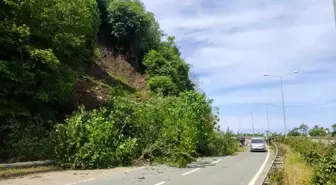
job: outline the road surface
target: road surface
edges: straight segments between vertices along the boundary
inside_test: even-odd
[[[24,179],[20,178],[23,184],[20,184],[19,181],[13,180],[0,181],[0,184],[11,185],[38,185],[42,184],[55,185],[132,185],[211,185],[260,185],[265,174],[270,166],[270,162],[272,159],[272,154],[264,153],[250,153],[248,150],[235,156],[218,157],[204,158],[181,169],[164,166],[159,166],[151,167],[151,166],[132,169],[110,173],[98,176],[85,176],[75,181],[66,177],[53,179],[52,176],[47,178],[42,177],[38,178],[30,178]]]

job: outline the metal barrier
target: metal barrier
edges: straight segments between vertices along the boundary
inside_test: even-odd
[[[269,177],[270,173],[276,168],[276,160],[279,159],[279,148],[276,143],[272,141],[272,143],[275,147],[275,156],[271,164],[271,168],[270,169],[267,173],[263,181],[262,185],[268,185],[270,184]]]

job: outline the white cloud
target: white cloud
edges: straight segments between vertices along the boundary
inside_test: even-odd
[[[248,104],[281,100],[279,83],[276,79],[264,77],[265,72],[276,74],[285,74],[297,69],[302,70],[299,74],[291,76],[285,79],[285,96],[287,104],[311,104],[336,100],[336,79],[336,63],[332,61],[336,59],[336,31],[333,13],[333,5],[332,0],[287,0],[281,1],[259,0],[252,1],[248,0],[228,0],[224,1],[204,0],[186,0],[182,1],[172,0],[143,0],[148,10],[154,12],[163,30],[170,35],[175,35],[182,51],[189,51],[182,55],[193,66],[192,70],[197,74],[204,74],[200,78],[201,88],[215,100],[215,104],[220,106],[223,110],[232,105],[239,112],[239,106],[243,107]],[[314,123],[319,118],[324,125],[336,120],[336,116],[323,116],[325,111],[315,109],[318,116],[306,121]],[[294,114],[289,114],[289,122],[293,125],[297,124],[295,114],[303,114],[298,110],[294,110]],[[274,118],[281,117],[281,112],[277,111]],[[221,116],[235,116],[227,115],[222,111]]]

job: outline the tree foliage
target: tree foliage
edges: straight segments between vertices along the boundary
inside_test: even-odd
[[[332,136],[335,137],[336,137],[336,124],[333,124],[332,127]]]
[[[327,135],[326,130],[325,128],[321,127],[320,127],[317,125],[315,125],[311,130],[310,128],[309,135],[312,136],[325,136]]]
[[[288,132],[288,135],[291,136],[300,136],[301,134],[300,133],[300,129],[295,127],[296,128],[294,128]]]
[[[144,65],[146,66],[147,72],[149,79],[154,78],[158,78],[155,76],[166,76],[170,78],[175,85],[178,91],[172,91],[171,94],[177,93],[189,90],[194,90],[194,85],[191,81],[189,77],[189,72],[190,68],[189,65],[184,62],[180,57],[179,51],[174,42],[174,37],[168,37],[167,41],[161,43],[159,50],[152,50],[145,56],[144,61]],[[151,90],[151,84],[149,84]]]
[[[148,160],[154,162],[164,162],[172,165],[183,166],[195,159],[192,157],[197,153],[201,154],[212,153],[231,153],[237,151],[233,142],[227,143],[225,139],[220,140],[222,144],[223,151],[220,151],[214,147],[201,150],[201,148],[213,140],[213,131],[215,124],[215,118],[212,113],[211,101],[206,99],[205,95],[190,91],[181,94],[179,97],[165,97],[167,98],[154,97],[146,101],[136,101],[129,97],[117,96],[112,98],[107,107],[99,110],[89,111],[80,110],[67,120],[65,124],[58,125],[55,140],[56,146],[55,150],[56,158],[63,164],[68,167],[84,169],[111,167],[125,164],[129,164],[134,160]],[[213,152],[211,150],[217,150]]]
[[[151,78],[150,78],[148,82],[148,83],[150,90],[159,94],[161,94],[165,96],[172,95],[176,95],[177,93],[177,87],[175,83],[174,84],[172,80],[170,77],[166,76],[155,76]]]
[[[159,24],[155,19],[153,14],[145,10],[143,3],[138,0],[109,0],[106,5],[107,9],[107,17],[105,21],[106,23],[107,29],[110,34],[110,39],[115,45],[116,49],[129,56],[136,62],[135,64],[139,65],[141,62],[143,57],[150,49],[154,49],[159,45],[162,34],[159,28]]]
[[[217,112],[212,107],[212,100],[207,99],[206,94],[195,91],[194,86],[189,77],[190,67],[183,59],[173,37],[168,37],[165,41],[159,26],[152,13],[147,11],[140,0],[4,0],[0,4],[0,70],[1,87],[0,92],[0,162],[50,159],[51,155],[65,167],[81,169],[106,168],[146,160],[180,166],[184,166],[199,155],[210,155],[231,154],[235,152],[237,143],[233,141],[230,133],[215,132],[216,124],[218,120]],[[124,92],[114,94],[108,103],[96,110],[88,110],[83,107],[65,120],[57,120],[56,116],[62,104],[66,102],[74,90],[74,84],[78,78],[78,73],[83,73],[83,69],[94,64],[97,47],[97,37],[102,35],[109,44],[108,46],[137,67],[143,67],[148,77],[149,88],[152,92],[148,98],[135,98],[135,94],[126,96]]]
[[[302,135],[306,136],[308,133],[309,128],[308,125],[307,125],[303,123],[303,125],[302,123],[299,127],[299,131],[300,129],[301,135]]]
[[[336,184],[336,148],[335,144],[331,145],[328,145],[324,143],[319,142],[315,142],[308,139],[301,139],[292,137],[287,139],[283,140],[285,144],[287,144],[295,150],[300,153],[303,158],[307,164],[313,167],[313,174],[312,181],[314,185],[331,185]]]
[[[20,0],[6,0],[0,2],[0,44],[2,48],[0,52],[0,79],[1,83],[0,94],[0,121],[2,126],[1,133],[1,141],[5,149],[1,154],[1,158],[5,159],[12,155],[16,156],[20,155],[14,149],[19,142],[27,143],[20,147],[27,149],[40,144],[34,143],[35,139],[28,137],[39,135],[44,135],[44,133],[36,134],[37,130],[51,128],[53,127],[47,122],[54,119],[54,109],[60,103],[67,98],[70,93],[75,79],[74,73],[69,66],[79,66],[79,63],[89,63],[93,55],[93,49],[99,23],[99,15],[96,2],[91,0],[54,0],[42,1]],[[30,155],[34,156],[35,154],[26,152],[25,159]],[[27,134],[19,134],[24,131]]]

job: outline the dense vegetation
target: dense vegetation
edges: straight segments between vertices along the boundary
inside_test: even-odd
[[[165,163],[182,167],[199,155],[216,155],[231,154],[237,151],[237,143],[230,132],[225,134],[217,130],[217,114],[211,105],[212,101],[206,98],[205,94],[196,91],[193,83],[189,77],[189,66],[181,57],[173,37],[169,37],[165,40],[158,23],[151,12],[147,12],[143,4],[138,0],[54,0],[42,1],[20,0],[5,0],[0,2],[0,44],[2,48],[0,52],[0,79],[1,83],[0,94],[0,160],[4,162],[49,159],[52,155],[62,166],[74,168],[86,169],[110,167],[145,161]],[[114,87],[111,98],[99,109],[92,110],[82,107],[64,120],[61,115],[66,113],[61,107],[69,102],[77,80],[85,73],[85,69],[95,65],[101,59],[99,44],[108,45],[117,55],[122,56],[139,71],[146,74],[148,78],[149,92],[138,92],[130,93]]]
[[[241,136],[256,137],[263,137],[266,135],[263,133],[259,133],[261,132],[256,133],[252,134],[254,133],[244,133],[241,132],[237,134]]]
[[[55,122],[55,109],[65,101],[70,93],[76,77],[72,67],[78,67],[90,64],[93,60],[93,54],[99,23],[99,15],[95,1],[65,0],[35,1],[23,0],[6,0],[0,2],[0,44],[2,48],[0,52],[0,79],[1,83],[0,94],[0,123],[1,159],[6,159],[16,156],[26,160],[35,159],[47,155],[45,152],[36,152],[44,148],[48,142],[46,138],[53,127],[51,122]]]
[[[298,127],[295,127],[291,130],[288,133],[289,136],[307,136],[309,133],[309,136],[314,136],[312,137],[321,136],[326,136],[330,135],[331,136],[336,137],[336,124],[332,125],[332,129],[331,132],[329,128],[320,127],[317,125],[310,129],[309,128],[306,124],[302,124]]]
[[[282,142],[288,145],[293,149],[300,154],[300,156],[304,161],[307,164],[313,168],[313,173],[311,181],[313,185],[332,185],[336,184],[336,144],[330,145],[312,141],[308,139],[290,137],[290,138],[281,140]]]

